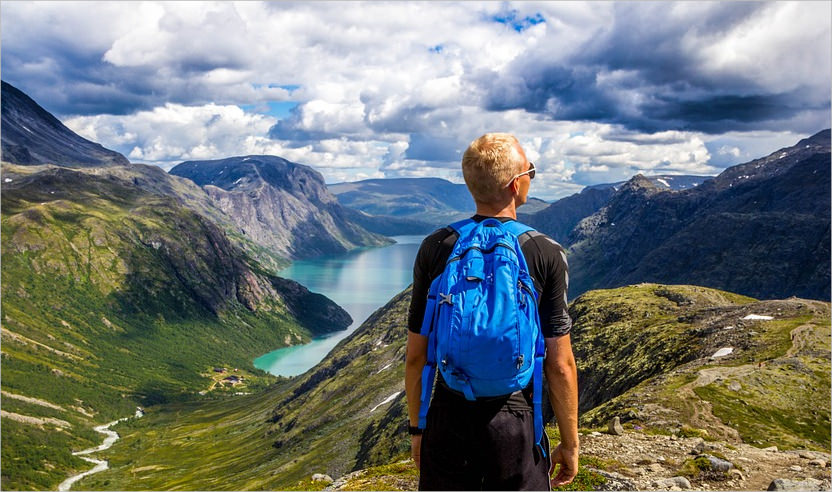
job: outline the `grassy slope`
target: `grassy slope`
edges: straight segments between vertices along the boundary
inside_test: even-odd
[[[182,403],[164,405],[150,411],[144,418],[117,427],[123,438],[105,455],[113,468],[86,479],[80,486],[90,489],[263,489],[288,487],[316,472],[339,476],[353,469],[389,461],[390,457],[405,453],[410,442],[403,438],[403,392],[391,402],[371,410],[393,394],[403,390],[404,329],[410,291],[405,291],[376,313],[350,337],[340,343],[326,360],[302,376],[276,386],[264,393],[204,404]]]
[[[782,449],[811,449],[828,450],[830,445],[830,342],[829,303],[791,298],[781,301],[758,301],[698,287],[658,287],[654,283],[607,291],[622,294],[629,306],[621,310],[621,299],[601,301],[602,291],[592,291],[572,305],[572,311],[587,307],[575,330],[576,351],[586,355],[579,358],[579,371],[586,386],[614,388],[600,404],[589,406],[581,420],[588,426],[602,426],[615,414],[664,432],[688,425],[703,429],[713,438],[742,441],[759,446],[776,445]],[[592,319],[591,313],[604,313],[616,321],[580,323]],[[714,359],[709,357],[724,346],[735,349],[730,356]],[[749,314],[772,316],[774,320],[743,320]],[[652,344],[653,348],[640,355],[630,345],[642,346]],[[713,298],[716,293],[724,299],[718,303],[704,302],[703,294]],[[666,297],[668,288],[678,295]],[[645,322],[649,318],[657,319],[656,323]]]
[[[379,311],[350,338],[341,343],[325,361],[302,376],[264,393],[220,403],[164,405],[144,419],[120,427],[123,437],[106,455],[114,468],[84,481],[82,486],[93,489],[249,489],[305,487],[311,473],[327,473],[335,478],[351,470],[387,463],[406,455],[409,444],[402,425],[405,420],[403,395],[372,413],[368,411],[402,387],[405,314],[408,298],[405,292]],[[745,400],[761,409],[739,419],[731,417],[730,400],[697,391],[689,395],[697,401],[682,402],[677,390],[697,377],[693,368],[707,368],[707,357],[729,341],[737,348],[733,358],[721,361],[721,365],[778,360],[791,348],[788,331],[811,320],[818,329],[807,330],[806,347],[818,347],[808,364],[818,371],[789,375],[792,365],[769,362],[787,378],[797,377],[815,391],[791,385],[788,394],[799,394],[781,413],[798,422],[815,413],[821,428],[829,422],[828,304],[798,300],[757,302],[750,298],[701,287],[646,284],[588,293],[571,306],[576,325],[573,334],[583,384],[595,378],[614,383],[610,399],[582,416],[586,425],[605,425],[607,417],[637,411],[651,428],[675,428],[691,422],[698,428],[707,427],[691,410],[712,403],[715,413],[739,431],[740,438],[754,443],[762,429],[768,434],[762,443],[793,447],[828,447],[828,438],[789,426],[774,434],[766,425],[770,407],[763,406],[771,394],[748,395]],[[406,484],[411,471],[398,469],[383,477],[365,487],[398,487],[396,475]],[[645,402],[666,406],[675,416],[661,424],[643,408]],[[775,321],[736,321],[750,313],[776,315]],[[727,382],[721,381],[701,388],[723,388]],[[724,329],[730,319],[736,331]],[[721,426],[709,429],[716,436]],[[599,478],[587,475],[587,482]]]
[[[149,193],[136,186],[131,178],[101,171],[59,170],[45,174],[9,174],[4,164],[4,176],[14,176],[14,187],[4,186],[2,208],[2,389],[9,394],[40,399],[60,409],[3,395],[3,411],[36,418],[49,417],[65,421],[67,425],[3,419],[2,462],[2,487],[17,489],[52,489],[73,471],[88,469],[90,465],[69,452],[99,444],[102,437],[90,428],[133,413],[136,406],[189,398],[209,385],[205,374],[214,365],[247,368],[262,381],[275,380],[250,366],[253,357],[291,340],[309,340],[310,332],[296,322],[272,288],[268,275],[249,269],[255,264],[229,243],[213,223],[183,206],[171,195]]]

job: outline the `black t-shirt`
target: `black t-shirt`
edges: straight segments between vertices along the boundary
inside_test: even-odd
[[[571,320],[567,310],[568,266],[565,252],[562,246],[544,234],[536,233],[523,243],[521,249],[526,260],[537,291],[542,333],[547,338],[561,336],[569,333],[571,329]],[[441,274],[458,238],[457,233],[446,227],[434,232],[423,240],[414,263],[413,276],[413,291],[408,317],[408,329],[416,334],[420,332],[425,312],[429,287],[433,280]],[[476,215],[472,218],[479,223],[487,217],[481,215]],[[499,217],[503,223],[514,219]]]

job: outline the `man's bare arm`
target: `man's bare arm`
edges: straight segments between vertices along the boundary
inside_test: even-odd
[[[544,365],[551,403],[556,417],[560,433],[561,441],[552,453],[553,462],[561,465],[559,472],[552,480],[551,485],[555,487],[569,483],[574,479],[578,470],[578,454],[579,450],[578,427],[578,390],[576,365],[571,345],[570,334],[557,337],[546,338],[546,356]]]
[[[410,425],[414,427],[418,425],[422,384],[422,372],[427,360],[427,352],[428,338],[408,330],[408,335],[406,351],[405,387]],[[411,436],[411,453],[418,469],[420,465],[421,436]]]

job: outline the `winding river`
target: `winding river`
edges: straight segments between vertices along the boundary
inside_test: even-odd
[[[327,296],[347,311],[353,319],[353,323],[345,330],[314,340],[308,344],[277,349],[253,360],[256,367],[276,375],[293,376],[301,374],[317,364],[340,341],[347,337],[377,309],[382,306],[411,283],[413,262],[424,235],[393,237],[397,244],[379,248],[366,248],[335,256],[322,257],[294,262],[290,267],[280,272],[281,276],[297,281],[312,291]]]
[[[108,469],[108,461],[87,457],[86,455],[106,450],[110,448],[119,438],[119,434],[109,428],[131,417],[125,417],[114,421],[94,428],[95,431],[105,435],[104,440],[101,445],[95,447],[72,453],[84,460],[95,465],[92,469],[72,476],[60,483],[57,490],[63,492],[69,491],[76,482],[88,476]],[[137,410],[134,418],[139,418],[143,416],[142,410]]]

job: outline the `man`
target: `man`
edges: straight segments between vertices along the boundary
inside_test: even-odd
[[[413,458],[420,470],[419,490],[543,490],[570,483],[578,471],[577,394],[577,374],[570,338],[571,321],[567,311],[568,266],[563,248],[550,238],[537,232],[524,234],[520,243],[539,297],[539,313],[546,351],[544,367],[551,403],[560,429],[561,443],[546,457],[535,444],[530,389],[495,398],[480,398],[470,402],[461,394],[449,388],[440,374],[429,410],[423,435],[418,428],[422,372],[427,360],[428,337],[420,335],[430,283],[441,274],[458,236],[452,229],[443,228],[428,236],[422,243],[415,262],[412,300],[409,313],[405,379]],[[516,220],[516,208],[525,203],[535,170],[516,138],[509,134],[489,133],[472,142],[463,156],[462,167],[465,182],[476,203],[476,215],[472,218],[478,222],[493,216],[503,222]],[[549,476],[555,464],[560,464],[559,473],[550,480]],[[549,454],[548,439],[544,436],[544,446]]]

